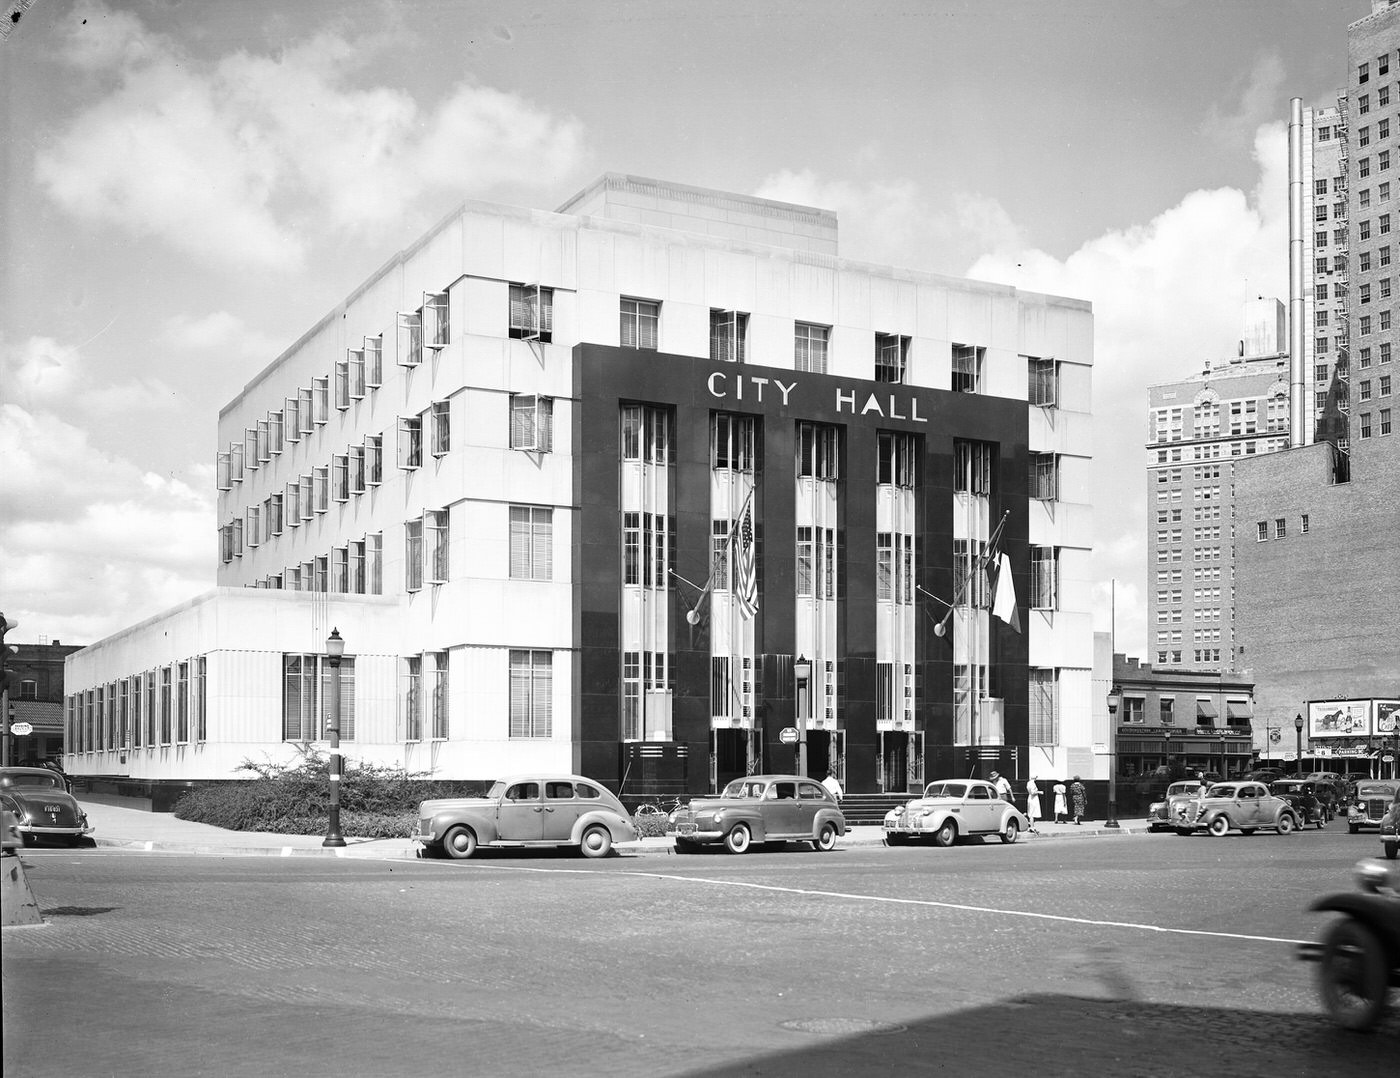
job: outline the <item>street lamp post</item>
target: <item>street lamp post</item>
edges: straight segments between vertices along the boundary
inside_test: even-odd
[[[1297,755],[1295,769],[1295,773],[1298,777],[1302,777],[1302,733],[1304,726],[1304,719],[1300,713],[1295,716],[1294,724],[1296,736]]]
[[[344,847],[346,843],[340,832],[340,807],[342,768],[342,759],[339,744],[341,710],[340,703],[340,668],[345,645],[336,627],[326,642],[327,661],[331,669],[330,686],[330,712],[327,727],[329,742],[329,774],[330,796],[328,830],[322,845],[326,847]]]
[[[807,776],[807,697],[810,690],[810,679],[812,663],[803,656],[799,656],[794,663],[794,672],[796,683],[796,697],[795,706],[798,731],[797,756],[797,774]]]
[[[1171,749],[1172,729],[1164,729],[1163,733],[1165,760],[1165,765],[1167,769],[1167,777],[1169,782],[1173,778]]]
[[[1109,724],[1109,795],[1105,828],[1120,828],[1116,818],[1117,798],[1117,716],[1121,698],[1115,691],[1108,696]]]

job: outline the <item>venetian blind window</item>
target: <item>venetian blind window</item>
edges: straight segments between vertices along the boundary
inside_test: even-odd
[[[985,347],[955,343],[952,347],[952,374],[951,389],[956,392],[979,393],[982,387],[982,368],[985,352]]]
[[[827,373],[828,357],[829,327],[801,322],[796,322],[795,327],[795,354],[794,365],[796,370],[805,372],[823,374]]]
[[[721,362],[743,363],[745,359],[745,349],[748,314],[743,312],[710,309],[710,360]]]
[[[441,741],[449,736],[449,683],[448,679],[449,657],[447,652],[428,653],[425,657],[431,664],[430,668],[432,677],[431,698],[431,737]]]
[[[1028,399],[1031,406],[1052,407],[1057,405],[1058,387],[1058,363],[1053,359],[1027,357],[1028,367]]]
[[[552,508],[537,506],[511,506],[509,511],[510,533],[509,539],[510,575],[511,579],[536,580],[552,580]]]
[[[402,708],[403,712],[403,733],[406,741],[416,742],[422,740],[422,657],[415,655],[405,657],[403,668]]]
[[[756,432],[756,417],[716,413],[712,424],[711,469],[718,470],[752,472],[754,467]]]
[[[620,302],[620,346],[648,350],[658,349],[659,302],[622,298]]]
[[[881,333],[875,333],[875,361],[874,374],[876,382],[898,384],[905,383],[910,338],[906,336]]]
[[[1058,684],[1057,671],[1052,668],[1033,668],[1028,669],[1029,743],[1033,746],[1053,746],[1059,744],[1058,723]]]
[[[551,452],[553,431],[553,398],[533,395],[511,394],[510,399],[510,449],[537,452]]]
[[[287,741],[316,741],[324,738],[323,717],[329,717],[331,668],[323,655],[315,654],[284,654],[283,713],[283,739]],[[340,684],[340,740],[355,740],[355,661],[352,656],[342,658],[339,670]]]
[[[1030,550],[1031,570],[1031,584],[1030,607],[1037,609],[1058,609],[1058,548],[1047,546],[1032,546]]]
[[[511,649],[510,654],[509,687],[509,737],[514,738],[549,738],[552,733],[552,653],[547,651]]]
[[[533,285],[511,284],[509,293],[510,313],[509,336],[513,339],[538,340],[548,344],[552,341],[552,323],[553,289]]]
[[[1053,453],[1030,452],[1029,457],[1029,473],[1030,497],[1037,500],[1052,501],[1057,498],[1057,455]]]

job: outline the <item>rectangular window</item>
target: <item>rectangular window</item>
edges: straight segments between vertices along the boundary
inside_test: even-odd
[[[799,422],[797,432],[797,476],[824,480],[838,480],[840,476],[839,462],[840,428],[829,425],[806,422]]]
[[[1256,542],[1262,542],[1267,541],[1269,537],[1268,532],[1268,525],[1266,521],[1258,521],[1256,524]]]
[[[827,372],[828,361],[829,327],[796,321],[794,329],[794,366],[797,371],[822,374]]]
[[[985,347],[954,343],[952,347],[952,378],[951,387],[954,392],[980,393],[982,385],[982,368],[985,352]]]
[[[383,563],[383,536],[381,532],[366,536],[366,564],[368,593],[378,595],[383,593],[382,567]]]
[[[710,360],[718,362],[745,363],[745,358],[748,314],[744,312],[710,309]]]
[[[890,485],[904,489],[914,489],[917,481],[917,468],[919,453],[919,443],[917,435],[880,431],[877,440],[877,484]]]
[[[1281,539],[1286,538],[1287,534],[1286,518],[1276,518],[1275,523],[1275,530],[1274,534],[1276,539]]]
[[[1030,497],[1037,500],[1052,501],[1057,498],[1057,455],[1053,453],[1030,452],[1029,457],[1029,473]]]
[[[422,331],[422,313],[418,312],[398,312],[396,332],[397,347],[396,351],[397,363],[402,366],[413,367],[421,364],[423,340]]]
[[[1308,533],[1310,529],[1310,519],[1308,514],[1302,514],[1300,520],[1300,532],[1304,534]]]
[[[1037,609],[1048,609],[1053,610],[1058,608],[1058,551],[1056,547],[1038,546],[1030,546],[1031,566],[1031,586],[1030,607]]]
[[[756,428],[756,417],[717,413],[713,416],[710,466],[713,470],[751,473],[754,468]]]
[[[967,493],[978,496],[988,496],[994,493],[993,482],[995,470],[996,446],[992,443],[959,439],[954,440],[954,489],[956,493]],[[1159,481],[1164,482],[1171,473],[1163,471],[1159,473]],[[1179,473],[1174,478],[1179,479]]]
[[[334,376],[334,405],[337,410],[343,411],[348,409],[350,404],[350,364],[348,359],[335,361]]]
[[[160,745],[167,745],[171,743],[172,735],[172,672],[171,667],[165,666],[160,669],[160,694],[159,713]]]
[[[546,343],[552,342],[552,321],[553,289],[534,285],[512,284],[509,291],[510,312],[509,337],[513,339],[536,340]]]
[[[424,302],[421,312],[424,339],[429,348],[438,350],[446,346],[450,340],[450,317],[449,296],[447,292],[424,294]]]
[[[633,404],[623,404],[621,408],[621,436],[623,460],[655,465],[668,465],[671,460],[671,414],[669,409]]]
[[[350,542],[349,547],[349,570],[348,591],[353,594],[366,594],[366,544],[364,540]]]
[[[1058,686],[1057,671],[1052,668],[1033,668],[1028,669],[1029,743],[1033,746],[1054,746],[1059,744],[1058,727]]]
[[[364,361],[365,381],[368,388],[377,388],[382,385],[383,376],[382,369],[382,362],[383,340],[382,335],[364,338]]]
[[[1372,435],[1372,416],[1368,413],[1361,413],[1359,416],[1359,434],[1361,439],[1369,439]]]
[[[356,495],[363,494],[366,488],[366,464],[365,447],[361,445],[348,446],[347,459],[348,481],[349,493]]]
[[[201,656],[195,660],[195,682],[193,698],[195,738],[200,743],[207,741],[207,657]]]
[[[330,573],[330,592],[338,594],[345,594],[350,591],[349,552],[348,547],[336,547],[331,550]]]
[[[650,350],[658,350],[659,311],[660,303],[635,299],[623,298],[620,301],[620,339],[622,347]]]
[[[365,443],[365,479],[367,486],[376,487],[382,483],[382,435],[367,436]]]
[[[303,491],[303,519],[310,519],[313,513],[322,514],[328,511],[329,505],[329,469],[325,467],[313,468],[312,487],[312,500],[308,502]]]
[[[283,711],[283,741],[318,741],[326,737],[326,728],[331,720],[332,668],[326,656],[315,654],[284,654]],[[355,694],[354,659],[347,656],[339,661],[339,736],[341,740],[353,740],[355,736]]]
[[[446,740],[449,735],[449,653],[445,652],[427,653],[424,658],[430,661],[432,681],[431,690],[431,737],[436,740]]]
[[[510,506],[510,575],[511,579],[552,580],[552,508],[538,506]],[[624,514],[634,518],[638,514]]]
[[[319,594],[326,594],[329,590],[329,556],[321,555],[313,558],[313,583],[312,590]]]
[[[190,665],[187,661],[178,663],[175,701],[176,723],[176,742],[182,744],[188,743],[190,739]]]
[[[405,741],[422,741],[422,657],[414,655],[405,657],[403,699],[404,727]]]
[[[420,467],[422,462],[422,416],[400,416],[398,424],[398,467],[402,469],[414,469]]]
[[[423,541],[422,531],[423,523],[421,519],[405,521],[405,589],[411,592],[422,588],[423,576],[422,545]]]
[[[1058,365],[1056,360],[1032,357],[1028,357],[1028,400],[1031,405],[1042,407],[1054,407],[1057,403],[1058,375]]]
[[[519,450],[544,453],[552,451],[553,397],[513,394],[509,397],[510,409],[510,448]]]
[[[549,738],[552,734],[552,652],[511,649],[510,654],[509,691],[509,737],[514,738]]]
[[[1379,409],[1378,417],[1379,425],[1379,433],[1382,437],[1392,434],[1392,409],[1389,408]]]
[[[450,578],[450,513],[448,509],[426,511],[425,518],[429,573],[429,584],[445,584]]]
[[[348,350],[348,395],[352,400],[362,400],[366,393],[366,376],[365,353],[361,350]]]
[[[338,503],[343,503],[349,500],[350,490],[350,459],[348,455],[337,454],[332,456],[331,479],[331,497]]]
[[[314,425],[319,426],[329,422],[330,398],[329,377],[313,378],[312,417]]]
[[[1328,180],[1324,178],[1314,180],[1314,191],[1315,195],[1326,195],[1328,191]]]
[[[874,376],[876,382],[896,384],[903,384],[906,380],[908,353],[911,338],[907,336],[881,333],[875,333],[875,359]]]
[[[450,400],[434,401],[430,410],[431,427],[430,450],[434,457],[442,457],[451,450],[451,431]]]

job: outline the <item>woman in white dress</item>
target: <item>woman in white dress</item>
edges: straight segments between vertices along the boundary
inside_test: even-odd
[[[1067,789],[1064,783],[1058,781],[1053,785],[1054,803],[1054,818],[1056,823],[1061,822],[1061,818],[1068,816],[1067,795]]]
[[[1027,798],[1027,816],[1029,820],[1029,830],[1033,833],[1037,833],[1036,824],[1041,815],[1042,810],[1038,785],[1033,777],[1028,780],[1026,788]]]

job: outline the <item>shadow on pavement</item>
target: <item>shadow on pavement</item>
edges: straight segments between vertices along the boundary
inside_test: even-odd
[[[1034,994],[913,1023],[882,1023],[833,1015],[780,1024],[795,1041],[792,1049],[721,1066],[684,1072],[688,1078],[726,1078],[730,1076],[801,1075],[805,1078],[900,1073],[976,1073],[1002,1075],[1033,1073],[1038,1078],[1063,1075],[1119,1075],[1137,1078],[1180,1078],[1182,1074],[1326,1076],[1395,1073],[1400,1017],[1393,1008],[1383,1029],[1370,1034],[1349,1033],[1333,1026],[1322,1014],[1304,1016]],[[918,989],[946,996],[955,983]]]

